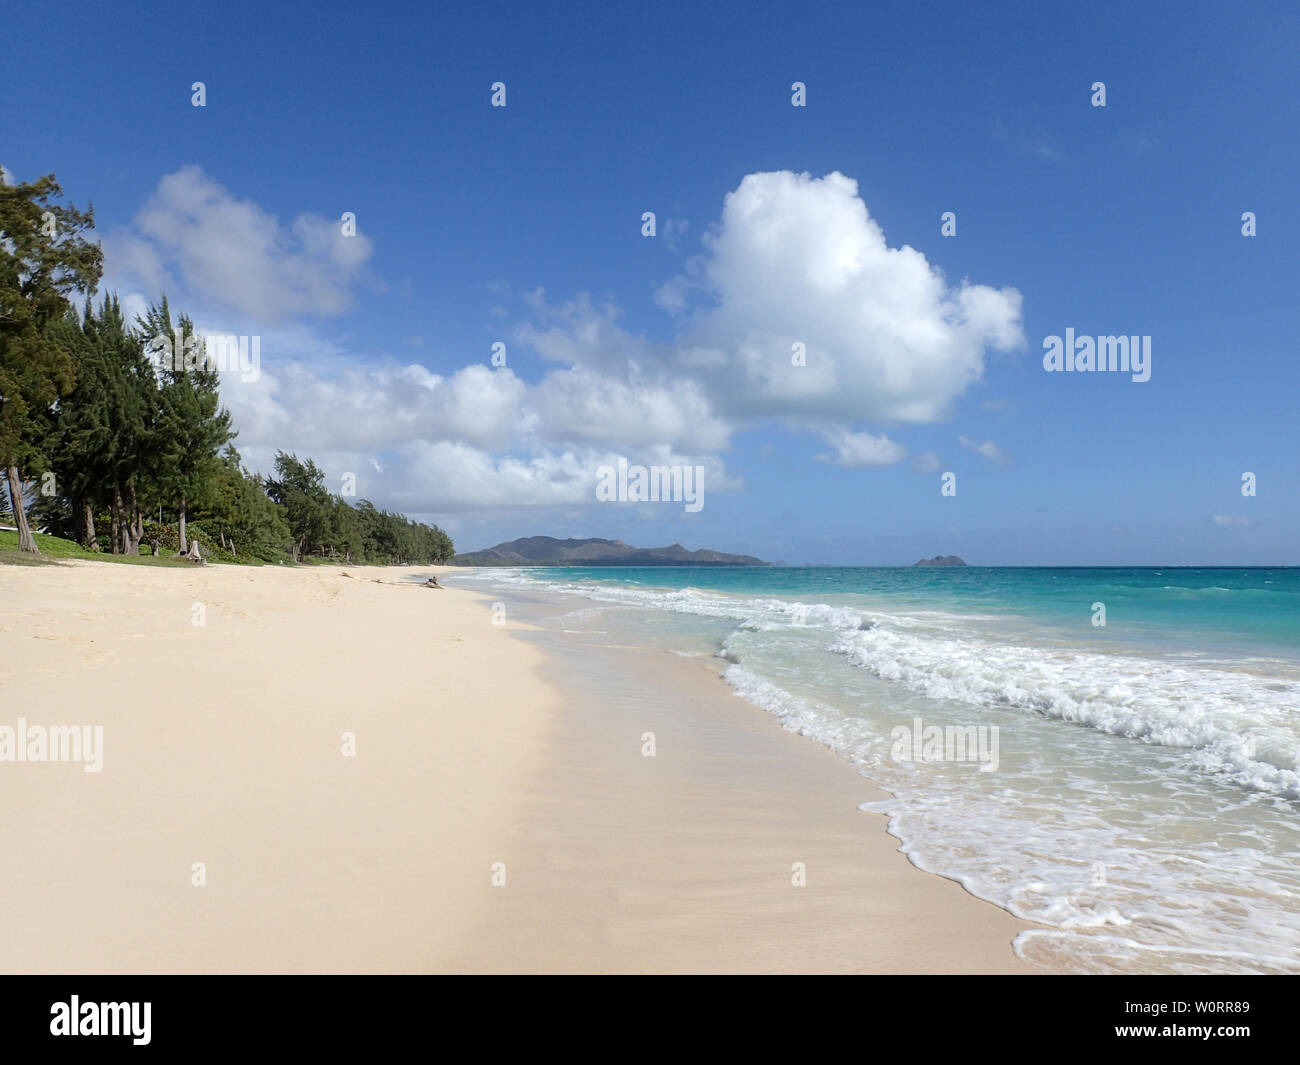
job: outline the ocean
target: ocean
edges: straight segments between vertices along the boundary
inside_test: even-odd
[[[1028,963],[1071,972],[1300,973],[1300,568],[785,568],[601,567],[488,569],[448,574],[448,583],[544,597],[560,606],[547,623],[581,641],[652,647],[720,660],[732,691],[792,730],[833,748],[893,796],[864,808],[888,814],[890,831],[916,866],[960,881],[969,891],[1043,927],[1019,935],[1014,949]]]

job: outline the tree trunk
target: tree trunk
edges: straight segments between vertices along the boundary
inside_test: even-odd
[[[137,494],[134,483],[128,485],[127,504],[124,509],[123,522],[124,553],[128,555],[138,555],[140,541],[143,535],[143,528],[139,514]]]
[[[83,503],[80,498],[72,498],[71,503],[71,509],[75,542],[84,546],[86,542],[86,524]]]
[[[120,482],[115,482],[113,490],[113,519],[114,553],[129,554],[129,517],[126,505],[123,499]]]
[[[144,523],[140,510],[136,487],[133,482],[129,487],[129,497],[132,516],[131,529],[131,537],[133,545],[132,553],[138,553],[138,547],[144,536]]]
[[[110,502],[110,527],[111,553],[115,555],[120,553],[120,533],[121,529],[120,510],[121,504],[120,495],[115,484],[113,497]]]
[[[12,463],[7,466],[7,479],[12,509],[19,536],[19,550],[40,554],[27,520],[23,500],[21,482],[17,467]]]
[[[179,554],[186,554],[188,549],[186,530],[187,507],[183,494],[180,500],[178,514],[178,534]]]

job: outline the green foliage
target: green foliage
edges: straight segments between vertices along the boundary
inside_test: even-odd
[[[198,523],[188,523],[187,528],[187,541],[198,541],[202,557],[213,562],[260,564],[262,560],[253,556],[242,558],[221,545],[220,541]],[[155,543],[160,556],[175,556],[179,551],[178,526],[171,524],[162,524],[155,521],[146,521],[140,548],[141,553],[151,554]]]
[[[28,517],[34,528],[40,528],[46,533],[55,537],[77,540],[71,505],[65,497],[59,495],[47,496],[37,494],[34,501],[28,508]],[[3,517],[0,517],[0,524],[8,524]]]
[[[453,541],[441,529],[414,522],[401,515],[378,510],[369,501],[361,500],[355,509],[325,489],[323,472],[309,459],[301,461],[294,455],[278,452],[275,461],[276,477],[267,481],[266,488],[271,499],[283,506],[293,539],[293,547],[300,562],[312,556],[382,564],[438,563],[454,555]]]
[[[186,352],[201,352],[201,339],[196,336],[191,319],[183,313],[175,326],[165,297],[136,322],[146,348],[161,355],[158,415],[154,438],[158,456],[157,476],[163,493],[172,497],[181,510],[210,503],[220,462],[219,452],[234,436],[229,412],[221,407],[218,394],[219,374],[200,357],[190,366],[185,358]]]
[[[216,531],[218,537],[232,544],[236,555],[277,562],[289,558],[291,535],[284,511],[268,496],[264,483],[242,467],[240,456],[233,446],[227,446],[217,469],[208,507],[195,514],[207,529]]]
[[[81,527],[85,505],[97,511],[118,507],[119,521],[135,517],[123,513],[142,495],[156,494],[160,405],[158,383],[139,334],[128,327],[116,297],[106,295],[98,311],[88,303],[80,323],[73,314],[59,326],[69,332],[76,365],[76,386],[62,401],[52,417],[46,450],[67,504],[66,521],[56,523],[49,507],[41,508],[41,516],[49,528],[88,543],[89,529]],[[96,526],[100,533],[121,538],[121,531],[108,522]]]
[[[102,272],[102,251],[82,237],[93,225],[93,208],[84,212],[55,202],[63,193],[52,174],[31,183],[8,185],[0,180],[0,463],[21,465],[33,472],[42,471],[40,441],[44,432],[43,418],[62,394],[73,386],[73,361],[67,347],[67,336],[50,329],[73,309],[69,297],[75,292],[91,292]]]
[[[295,558],[324,545],[328,537],[332,507],[331,497],[324,485],[324,473],[309,459],[301,461],[294,455],[277,452],[275,460],[275,478],[267,480],[266,489],[269,497],[283,508],[292,538]]]
[[[73,359],[67,347],[75,331],[55,327],[72,310],[71,293],[93,291],[102,271],[102,251],[81,235],[93,227],[93,209],[85,212],[55,202],[63,194],[52,174],[32,183],[9,185],[0,179],[0,467],[4,472],[19,533],[19,550],[34,552],[40,550],[31,535],[24,508],[22,476],[43,473],[47,468],[43,441],[50,413],[59,397],[73,387]]]
[[[224,562],[342,561],[349,563],[439,563],[455,552],[445,532],[378,509],[364,500],[355,507],[326,490],[323,472],[308,458],[277,452],[274,477],[262,479],[242,467],[229,412],[220,403],[218,369],[209,365],[189,315],[174,319],[165,295],[133,323],[127,323],[116,295],[106,295],[97,309],[88,301],[79,316],[69,300],[72,292],[92,293],[100,277],[102,256],[81,234],[93,227],[93,211],[56,204],[62,192],[51,174],[30,185],[0,185],[0,484],[11,467],[20,483],[15,495],[31,494],[30,480],[47,472],[53,476],[53,494],[41,490],[31,498],[34,523],[53,535],[35,536],[36,545],[58,557],[88,557],[137,562],[156,542],[162,559],[172,559],[193,538],[206,558]],[[21,500],[16,522],[24,528]]]

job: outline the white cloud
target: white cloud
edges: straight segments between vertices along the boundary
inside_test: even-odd
[[[546,304],[543,289],[522,297],[536,315],[537,321],[522,323],[514,330],[515,339],[528,345],[549,361],[622,376],[642,369],[669,369],[670,350],[627,332],[617,324],[622,311],[611,303],[595,304],[587,293],[583,293],[560,305]]]
[[[914,248],[891,248],[857,193],[857,183],[837,172],[822,178],[779,172],[748,175],[725,199],[721,221],[703,237],[705,253],[691,261],[686,274],[670,279],[655,292],[658,305],[679,313],[679,335],[670,343],[656,344],[621,329],[618,309],[583,296],[553,308],[534,297],[541,324],[521,327],[518,337],[552,360],[616,374],[633,367],[642,378],[692,379],[719,414],[734,424],[771,420],[804,427],[845,429],[854,422],[932,422],[946,417],[954,399],[982,375],[985,351],[1023,347],[1019,292],[963,282],[954,286]],[[791,360],[795,343],[805,346],[804,365]]]
[[[621,447],[639,447],[662,443],[695,450],[716,451],[727,447],[730,428],[715,415],[709,401],[695,382],[685,379],[663,383],[627,381],[581,369],[549,373],[529,396],[538,413],[539,426],[548,438],[596,444],[617,442]]]
[[[878,435],[841,430],[825,434],[826,442],[836,449],[835,455],[818,455],[819,459],[847,467],[887,466],[895,464],[907,456],[906,448],[882,434]]]
[[[286,224],[254,203],[238,199],[197,166],[187,166],[165,176],[134,220],[132,232],[110,233],[104,241],[114,277],[128,287],[149,291],[174,290],[176,278],[208,303],[270,323],[306,314],[336,314],[351,306],[351,292],[374,248],[362,233],[344,237],[340,222],[305,213]]]
[[[669,280],[658,287],[654,293],[654,302],[667,311],[674,314],[685,310],[691,286],[688,279],[679,276]]]
[[[434,499],[441,511],[594,503],[596,470],[600,465],[615,465],[620,455],[644,464],[704,466],[709,493],[734,491],[742,487],[713,451],[726,444],[725,428],[690,417],[698,398],[653,391],[639,393],[603,379],[585,381],[583,371],[557,371],[531,387],[505,368],[470,365],[445,378],[417,365],[357,368],[312,366],[301,359],[282,364],[264,360],[258,381],[228,380],[221,392],[241,432],[236,443],[249,466],[268,470],[276,448],[310,454],[333,478],[343,471],[375,470],[359,480],[358,492],[412,512],[427,513]]]
[[[304,361],[277,362],[264,339],[261,375],[256,382],[244,382],[232,377],[223,387],[222,398],[234,415],[241,441],[269,444],[293,439],[296,447],[309,451],[327,448],[388,450],[410,440],[452,440],[487,449],[507,449],[524,418],[521,408],[526,386],[509,369],[493,370],[481,365],[470,365],[445,378],[418,365],[354,369],[328,374]]]
[[[1009,465],[1012,460],[1011,456],[990,439],[982,442],[977,442],[963,435],[959,439],[962,446],[978,454],[983,458],[1001,465]]]
[[[542,449],[527,455],[500,455],[459,442],[418,440],[410,442],[390,456],[381,475],[358,478],[358,495],[379,494],[387,503],[407,513],[473,513],[479,515],[522,507],[569,507],[596,504],[597,473],[602,466],[616,466],[620,457],[647,465],[697,465],[703,468],[699,483],[707,501],[712,494],[737,491],[744,485],[726,472],[718,458],[680,455],[667,448],[653,448],[631,454],[597,449]],[[357,456],[329,452],[318,464],[330,471],[362,469],[364,464]],[[652,509],[659,504],[605,504],[600,505]],[[427,506],[430,500],[436,501],[436,508]]]
[[[552,364],[534,381],[476,362],[446,374],[378,352],[356,352],[343,334],[324,334],[299,319],[344,310],[372,252],[365,237],[343,238],[336,222],[305,214],[288,223],[231,193],[195,166],[165,176],[129,229],[107,242],[109,272],[133,309],[165,287],[176,305],[194,309],[200,332],[262,336],[261,377],[222,388],[240,433],[237,444],[250,463],[264,469],[276,447],[312,455],[329,471],[364,471],[378,501],[416,513],[464,507],[580,506],[594,500],[594,469],[625,454],[631,462],[706,466],[709,493],[738,488],[720,458],[737,431],[769,424],[816,434],[833,450],[817,457],[847,467],[887,466],[905,460],[907,449],[873,426],[942,420],[957,397],[983,374],[985,352],[1022,346],[1019,292],[963,282],[953,285],[915,248],[889,246],[850,179],[836,172],[819,179],[789,172],[750,174],[726,197],[719,222],[702,237],[703,253],[657,291],[658,303],[675,313],[676,336],[654,341],[623,328],[620,307],[583,295],[551,304],[544,289],[518,290],[525,316],[502,333]],[[992,461],[1010,461],[996,444],[961,442]],[[912,464],[925,472],[938,468],[939,456],[927,451]],[[791,361],[795,343],[807,354],[802,366]],[[686,224],[671,223],[664,232],[682,237]]]
[[[789,172],[750,174],[725,198],[721,222],[703,238],[707,253],[692,263],[687,281],[674,280],[673,301],[697,291],[709,304],[684,318],[676,368],[694,367],[722,408],[734,416],[881,422],[930,422],[945,418],[953,400],[982,375],[985,350],[1010,350],[1024,345],[1018,291],[962,282],[954,286],[914,248],[890,246],[858,194],[857,182],[837,172],[820,179]],[[791,346],[798,341],[807,347],[807,366],[791,365]],[[701,361],[699,352],[714,353],[711,363]]]
[[[663,224],[661,234],[662,238],[670,251],[677,252],[683,239],[689,230],[689,222],[684,219],[667,218]]]
[[[1215,524],[1222,527],[1241,526],[1247,526],[1251,523],[1249,517],[1242,515],[1229,515],[1217,514],[1212,516],[1212,519]]]

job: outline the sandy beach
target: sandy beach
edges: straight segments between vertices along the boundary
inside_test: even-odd
[[[879,816],[856,809],[881,793],[830,750],[791,734],[733,694],[701,663],[632,648],[617,653],[628,698],[601,700],[509,625],[494,625],[490,604],[469,590],[427,590],[408,582],[428,569],[243,567],[161,568],[72,561],[49,567],[0,567],[0,726],[102,725],[102,765],[0,762],[0,844],[7,859],[0,883],[0,969],[9,973],[662,972],[1028,972],[1010,945],[1025,923],[908,863]],[[643,755],[645,732],[655,733],[656,756]]]

